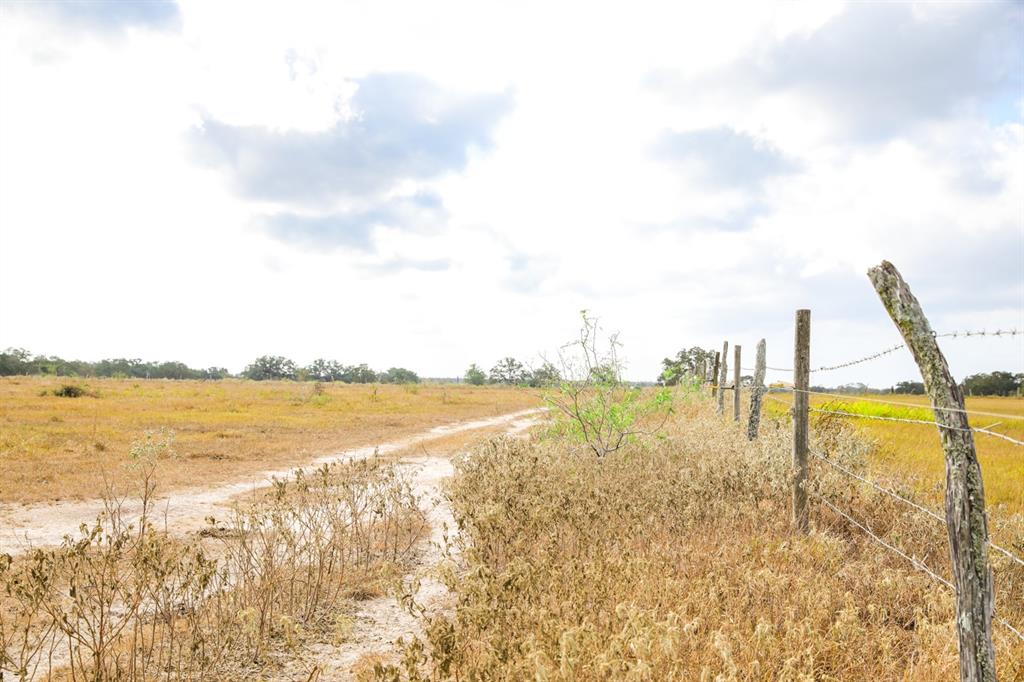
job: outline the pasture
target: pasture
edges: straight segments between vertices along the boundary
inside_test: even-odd
[[[95,482],[111,470],[172,485],[214,484],[344,447],[382,443],[390,457],[330,465],[285,479],[218,509],[216,522],[199,529],[161,520],[160,502],[151,497],[141,510],[120,504],[83,536],[15,557],[0,569],[6,597],[0,600],[0,639],[13,655],[6,666],[30,679],[97,673],[101,679],[150,679],[160,669],[171,679],[527,679],[947,679],[959,667],[949,591],[815,501],[808,535],[793,534],[790,518],[792,431],[784,404],[769,400],[760,438],[751,442],[729,414],[718,416],[705,389],[674,387],[673,409],[656,438],[638,438],[599,459],[557,415],[527,432],[530,420],[401,441],[395,439],[433,425],[536,407],[543,398],[537,391],[501,387],[312,385],[291,383],[94,381],[78,399],[53,396],[54,382],[38,379],[5,380],[5,439],[16,427],[22,447],[13,459],[32,486],[8,499],[48,499],[54,482],[31,478],[30,454],[39,462],[64,448],[68,469],[92,467],[92,475],[53,467],[48,475],[87,496],[100,494]],[[812,443],[845,466],[894,486],[920,502],[939,509],[942,458],[933,426],[813,414]],[[838,503],[884,538],[948,576],[945,527],[820,464],[811,467],[813,492]],[[1024,521],[1014,486],[1018,472],[987,467],[994,540],[1018,553],[1024,545]],[[1011,624],[1024,620],[1024,567],[993,553],[997,614]],[[815,396],[814,408],[924,420],[921,398],[893,396],[907,407]],[[1008,629],[995,631],[998,665],[1007,680],[1024,674],[1024,649]],[[968,408],[1014,415],[1024,412],[1019,400],[971,400]],[[1009,457],[996,439],[978,435],[983,465]],[[173,429],[172,453],[147,445],[147,430]],[[73,589],[107,575],[108,591]],[[61,653],[74,637],[73,659]]]
[[[870,445],[868,468],[873,474],[908,486],[933,508],[941,509],[945,482],[944,458],[936,427],[925,424],[843,416],[812,411],[812,428],[826,428],[830,422],[843,421]],[[1019,446],[1000,438],[976,432],[974,438],[984,480],[986,501],[990,514],[996,517],[1024,513],[1024,463]],[[875,417],[931,421],[933,417],[926,395],[867,395],[860,399],[821,395],[811,395],[811,408]],[[967,411],[985,412],[1000,416],[973,414],[969,416],[972,427],[988,428],[1018,440],[1024,440],[1024,399],[1011,397],[967,397],[966,402]],[[784,418],[788,407],[777,401],[791,402],[791,395],[782,394],[765,403],[766,414]],[[905,403],[907,407],[874,400]]]
[[[214,484],[273,468],[286,468],[341,449],[373,445],[446,423],[503,414],[541,405],[537,392],[514,387],[449,385],[353,385],[336,383],[258,382],[237,380],[193,381],[0,377],[0,503],[26,503],[97,498],[104,487],[104,478],[121,477],[132,458],[132,445],[151,438],[171,440],[171,447],[161,454],[160,486],[163,491],[185,486]],[[85,391],[79,398],[53,395],[65,385],[77,385]]]

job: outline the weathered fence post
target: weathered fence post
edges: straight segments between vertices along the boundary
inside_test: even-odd
[[[724,412],[724,394],[727,378],[727,365],[728,341],[723,342],[723,349],[721,353],[721,359],[720,372],[718,378],[717,414],[721,416]]]
[[[993,579],[988,559],[988,535],[982,476],[961,390],[952,376],[923,310],[896,268],[884,260],[880,265],[870,269],[868,275],[883,304],[899,330],[919,367],[925,387],[930,397],[945,456],[946,470],[945,509],[953,578],[956,594],[956,627],[958,635],[961,681],[986,682],[996,680],[994,648],[991,629],[993,613]]]
[[[712,398],[715,398],[718,391],[718,380],[719,368],[721,356],[721,352],[716,352],[711,379],[712,385]]]
[[[741,345],[735,345],[734,350],[734,364],[733,401],[734,421],[738,423],[740,420],[740,394],[741,372]]]
[[[764,385],[766,370],[766,344],[765,339],[761,339],[758,343],[756,351],[755,371],[751,396],[750,411],[748,421],[748,440],[754,440],[758,436],[762,399],[762,395],[765,390]]]
[[[807,489],[808,467],[808,443],[809,381],[810,310],[801,309],[796,311],[795,324],[794,379],[793,422],[794,428],[793,451],[793,489],[792,510],[794,527],[801,532],[806,533],[808,528]]]

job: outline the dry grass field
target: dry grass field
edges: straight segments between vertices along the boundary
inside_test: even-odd
[[[868,460],[872,474],[907,484],[934,508],[941,509],[945,482],[944,459],[937,430],[929,425],[834,416],[812,412],[812,424],[833,420],[845,420],[872,446]],[[996,518],[1010,514],[1024,514],[1024,448],[999,438],[976,432],[975,441],[984,481],[986,500],[992,514]],[[813,394],[811,407],[878,416],[930,420],[932,416],[927,396],[899,395],[865,397],[922,406],[918,408],[908,408],[863,400],[855,400]],[[996,423],[992,430],[1019,440],[1024,440],[1024,398],[970,397],[966,400],[968,410],[998,414],[1003,416],[969,415],[971,426],[986,428]],[[785,415],[786,407],[770,400],[766,405],[767,413],[779,416]],[[791,403],[791,394],[773,396]]]
[[[81,637],[72,671],[105,679],[149,679],[159,669],[170,679],[328,679],[326,652],[359,651],[348,673],[362,680],[556,679],[693,680],[931,680],[956,678],[958,665],[951,593],[819,503],[812,503],[810,535],[795,536],[790,525],[790,433],[785,416],[767,416],[760,439],[751,443],[729,416],[717,417],[707,397],[681,390],[664,431],[599,459],[568,430],[552,424],[529,439],[495,438],[456,458],[444,505],[454,522],[443,535],[430,505],[437,488],[419,488],[405,457],[453,455],[493,429],[443,436],[371,461],[334,465],[281,482],[235,507],[215,533],[180,537],[122,519],[88,537],[1,563],[0,636],[11,652],[37,651],[9,661],[12,671],[32,664],[68,673],[67,660],[45,658],[69,637]],[[166,417],[187,412],[249,400],[246,420],[234,426],[252,443],[260,442],[259,414],[284,432],[277,445],[299,447],[322,423],[340,440],[346,435],[335,422],[369,423],[362,436],[372,443],[385,419],[396,420],[387,435],[431,424],[537,405],[537,395],[513,390],[377,387],[332,387],[304,398],[297,384],[179,384],[111,382],[120,388],[96,398],[58,399],[78,406],[110,399],[122,424],[131,424],[132,409]],[[822,465],[812,467],[812,495],[832,500],[882,537],[948,576],[945,528]],[[815,441],[852,471],[873,472],[886,464],[876,436],[851,419],[816,419]],[[1024,625],[1024,567],[993,554],[997,616]],[[419,619],[397,645],[369,639],[383,625],[358,616],[374,598]],[[1024,645],[998,624],[994,634],[1001,680],[1024,678]],[[995,525],[1002,545],[1024,553],[1024,516],[1003,505]],[[181,441],[178,458],[159,458],[152,470],[184,477],[192,460],[183,456],[223,437]],[[51,403],[36,380],[5,385],[43,415]],[[443,609],[424,601],[416,587],[432,580],[448,590]],[[217,433],[227,428],[219,412],[200,432],[168,419],[180,434]],[[424,542],[430,536],[444,536],[435,563],[424,564]],[[112,588],[101,591],[74,587],[95,584],[97,574]],[[37,433],[57,423],[38,416]],[[180,394],[162,401],[152,399],[170,388]],[[88,419],[74,420],[89,436]]]
[[[537,406],[542,402],[536,392],[517,388],[440,385],[356,385],[283,382],[126,380],[93,379],[74,382],[56,378],[10,377],[0,379],[0,502],[33,502],[96,498],[102,492],[104,476],[117,477],[131,458],[131,444],[145,439],[145,433],[162,429],[173,436],[172,455],[161,464],[161,489],[211,484],[265,470],[303,463],[316,456],[346,448],[377,444],[445,423],[500,414]],[[52,392],[68,382],[82,386],[87,394],[75,398],[55,396]]]

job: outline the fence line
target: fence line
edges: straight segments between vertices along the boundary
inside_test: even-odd
[[[865,477],[859,475],[822,454],[812,449],[810,451],[811,455],[822,461],[841,472],[868,485],[881,492],[923,513],[944,525],[946,521],[944,517],[933,511]],[[1024,566],[1024,560],[1008,550],[989,540],[989,546],[1007,557],[1016,563]]]
[[[906,348],[906,344],[899,344],[864,357],[831,366],[823,366],[811,369],[810,373],[832,371],[868,362],[883,357],[901,349]],[[947,332],[939,334],[932,334],[936,338],[952,338],[984,336],[994,336],[998,337],[1007,336],[1013,337],[1019,335],[1024,334],[1024,330],[1013,328],[1007,330],[999,329],[993,333],[985,330],[975,330]],[[792,372],[793,368],[783,368],[767,366],[765,369],[782,372]]]
[[[1023,421],[1022,415],[968,409],[959,386],[951,373],[937,339],[981,336],[1016,337],[1023,333],[1018,329],[956,331],[939,334],[933,331],[922,308],[895,266],[885,261],[868,271],[870,281],[904,342],[865,356],[836,364],[809,368],[811,310],[796,310],[793,368],[766,365],[761,347],[755,368],[741,367],[739,353],[735,359],[734,402],[738,406],[741,389],[739,370],[755,372],[755,387],[751,397],[751,423],[759,417],[761,398],[784,405],[793,425],[792,470],[792,526],[795,532],[808,533],[808,493],[879,544],[953,591],[956,615],[953,621],[958,640],[962,681],[994,678],[995,662],[992,627],[995,620],[1024,642],[1021,632],[994,611],[994,587],[988,552],[975,554],[970,550],[977,538],[983,538],[986,547],[1023,567],[1024,559],[991,541],[987,528],[981,474],[973,433],[986,434],[1023,447],[1024,441],[991,430],[1004,422],[978,426],[971,425],[968,416]],[[884,485],[859,474],[809,447],[809,412],[861,419],[928,425],[939,428],[947,468],[946,511],[945,517]],[[868,527],[812,487],[807,465],[809,457],[815,457],[845,476],[869,486],[910,509],[944,525],[949,538],[951,580],[942,577],[921,560],[879,536]],[[926,385],[930,406],[858,395],[813,390],[809,380],[811,373],[839,370],[880,359],[902,349],[909,349]],[[930,410],[918,413],[930,419],[863,414],[843,409],[842,399]],[[780,390],[791,394],[791,400],[781,400],[761,383],[766,371],[790,373],[791,388]],[[829,396],[821,407],[810,407],[810,395]],[[718,388],[718,414],[722,414],[722,388]],[[724,370],[716,388],[726,384]]]

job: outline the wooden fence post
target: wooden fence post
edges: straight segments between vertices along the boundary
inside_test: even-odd
[[[716,352],[713,367],[711,379],[712,385],[712,398],[715,398],[718,390],[718,378],[721,355],[720,352]]]
[[[751,396],[750,411],[748,421],[748,440],[755,440],[758,435],[763,392],[765,391],[764,384],[766,369],[766,344],[765,339],[761,339],[758,343],[756,351],[755,371]]]
[[[733,401],[734,421],[738,423],[740,420],[740,398],[741,368],[741,345],[735,345],[734,350],[734,364]]]
[[[988,559],[988,535],[982,477],[968,420],[962,392],[951,374],[928,321],[909,287],[891,262],[883,261],[880,265],[870,269],[868,275],[883,304],[902,335],[919,368],[932,404],[945,456],[946,474],[945,511],[956,600],[956,627],[958,635],[961,680],[975,682],[996,681],[994,648],[991,629],[993,613],[993,579]]]
[[[808,532],[807,486],[808,470],[808,428],[809,396],[807,391],[809,387],[810,331],[810,310],[802,309],[796,311],[795,322],[794,378],[793,423],[794,427],[793,450],[793,493],[792,504],[793,526],[802,533]]]
[[[724,414],[724,392],[728,375],[727,374],[727,365],[728,341],[723,342],[723,349],[721,353],[721,359],[720,372],[718,378],[717,412],[718,416]]]

